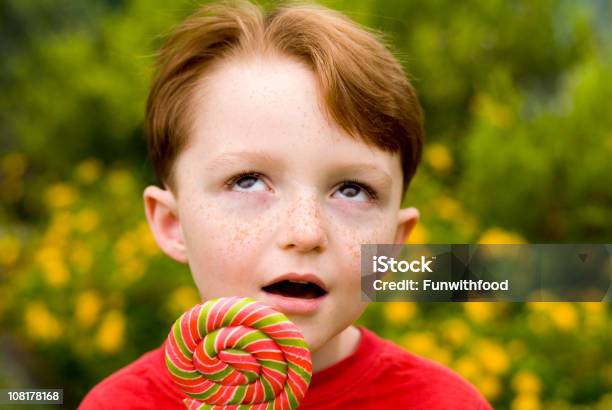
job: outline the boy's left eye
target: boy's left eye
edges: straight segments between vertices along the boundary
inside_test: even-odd
[[[235,176],[226,184],[230,187],[240,192],[261,192],[266,190],[266,185],[259,174],[255,173],[246,173]]]
[[[370,188],[360,183],[349,181],[343,183],[335,193],[341,193],[343,198],[347,198],[358,201],[371,201],[376,199],[376,195],[374,191]]]

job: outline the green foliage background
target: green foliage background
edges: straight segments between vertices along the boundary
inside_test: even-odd
[[[66,408],[74,408],[94,383],[162,342],[174,318],[198,300],[187,270],[160,254],[146,226],[141,196],[143,188],[153,180],[142,134],[144,102],[152,73],[153,54],[170,28],[196,8],[197,2],[149,0],[30,1],[6,0],[0,3],[0,279],[0,387],[64,388]],[[423,162],[404,203],[420,208],[423,220],[413,234],[412,242],[569,243],[612,243],[612,5],[606,0],[574,1],[426,0],[400,1],[348,0],[323,2],[368,26],[383,31],[412,78],[426,111],[428,142]],[[612,335],[609,304],[597,303],[505,304],[501,303],[371,304],[360,322],[410,350],[445,363],[471,380],[498,409],[612,409]]]

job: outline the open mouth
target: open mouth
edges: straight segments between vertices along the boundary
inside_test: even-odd
[[[327,292],[315,283],[304,281],[282,280],[264,287],[262,289],[266,292],[287,297],[306,299],[314,299],[325,295]]]

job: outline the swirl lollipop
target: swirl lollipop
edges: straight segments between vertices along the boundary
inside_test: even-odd
[[[185,313],[174,323],[165,345],[166,364],[172,378],[190,398],[184,400],[188,409],[225,409],[232,410],[295,409],[304,397],[310,382],[312,371],[310,351],[299,329],[282,313],[249,298],[227,297],[216,299],[197,305]]]

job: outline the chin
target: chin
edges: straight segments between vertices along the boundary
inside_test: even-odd
[[[299,328],[303,335],[305,340],[308,345],[312,353],[318,350],[334,336],[330,333],[330,329],[327,329],[318,323],[313,323],[307,320],[299,320],[299,318],[290,318],[296,325]]]
[[[326,340],[323,339],[322,335],[316,334],[310,335],[312,334],[305,334],[305,339],[312,354],[313,353],[317,351],[325,344]]]

